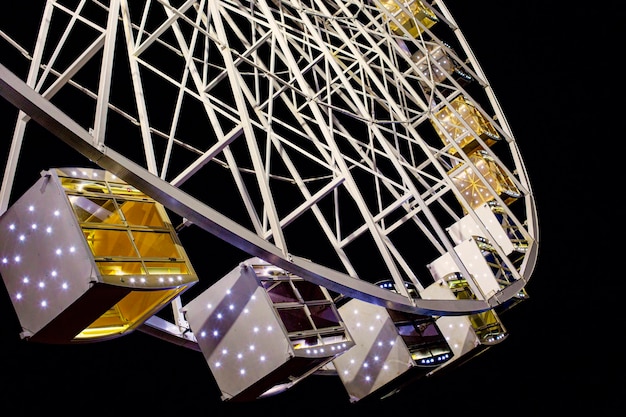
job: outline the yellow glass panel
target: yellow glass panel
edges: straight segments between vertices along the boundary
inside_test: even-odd
[[[490,201],[494,200],[495,196],[478,175],[478,171],[495,191],[497,195],[501,197],[506,204],[509,204],[516,199],[520,197],[520,192],[510,178],[504,174],[499,166],[484,150],[472,153],[469,157],[473,165],[457,173],[458,169],[453,169],[450,173],[453,182],[462,194],[464,199],[475,209]]]
[[[108,193],[108,189],[105,182],[103,182],[84,179],[64,177],[59,177],[60,181],[63,188],[69,191],[73,191],[83,193],[83,192],[96,193]]]
[[[152,315],[157,311],[167,304],[182,291],[187,287],[182,286],[171,289],[151,291],[133,291],[117,304],[121,316],[125,317],[125,319],[134,322]]]
[[[87,229],[83,228],[84,235],[95,257],[130,257],[137,258],[138,255],[133,246],[128,233],[126,230]]]
[[[177,246],[172,237],[169,233],[161,232],[149,232],[133,231],[132,233],[138,250],[142,258],[181,258]]]
[[[135,327],[153,315],[165,306],[182,291],[187,287],[183,286],[173,289],[149,291],[133,291],[124,298],[91,324],[75,338],[80,339],[101,338],[110,335],[117,335]]]
[[[393,14],[400,23],[412,36],[417,38],[424,30],[416,21],[420,22],[425,28],[431,28],[438,20],[436,16],[432,10],[426,6],[419,0],[415,0],[410,2],[406,2],[398,0],[382,0],[381,2],[386,9]],[[399,35],[403,34],[402,29],[397,26],[394,21],[390,21],[390,29]],[[410,13],[405,12],[400,5],[401,3],[404,9],[409,11]]]
[[[117,183],[109,182],[109,186],[112,193],[116,195],[127,196],[140,197],[138,198],[146,197],[144,193],[132,186],[126,183]]]
[[[449,142],[447,134],[463,149],[465,153],[469,153],[475,149],[480,145],[472,134],[466,127],[466,125],[489,146],[499,140],[499,136],[492,124],[487,121],[477,108],[462,96],[458,96],[442,109],[434,115],[439,123],[432,120],[431,121],[437,133],[440,137],[446,146]],[[453,154],[457,152],[455,148],[451,148],[448,153]],[[445,133],[441,130],[440,125],[445,131]]]
[[[133,226],[134,225],[144,226],[156,228],[164,228],[165,226],[163,219],[154,202],[136,201],[118,201],[120,209],[123,213],[125,218],[129,225]]]
[[[96,261],[100,274],[104,276],[138,275],[142,275],[146,273],[141,262],[124,262],[102,261]]]
[[[469,287],[465,279],[456,279],[448,281],[449,287],[453,292],[457,299],[476,299],[473,293]]]
[[[189,271],[186,262],[144,262],[148,273],[152,275],[184,275],[190,272]]]
[[[469,318],[473,328],[479,338],[483,341],[490,337],[494,337],[498,335],[503,335],[505,332],[498,318],[492,310],[487,310],[487,311],[470,315]]]
[[[473,314],[469,317],[472,324],[475,329],[479,329],[484,327],[488,327],[494,325],[499,325],[499,321],[492,310],[488,310],[483,312]]]
[[[80,223],[98,223],[118,225],[122,225],[123,222],[117,210],[113,199],[107,198],[88,197],[77,195],[70,195],[68,198],[77,218]]]

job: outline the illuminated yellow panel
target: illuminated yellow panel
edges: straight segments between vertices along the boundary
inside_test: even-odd
[[[494,325],[498,324],[498,318],[493,314],[493,310],[489,310],[474,314],[471,316],[471,320],[475,328],[481,328],[490,327]]]
[[[186,263],[182,261],[155,262],[145,261],[145,267],[148,274],[155,275],[176,275],[187,274],[191,271],[189,271]]]
[[[466,280],[459,274],[454,273],[444,277],[449,287],[452,291],[457,299],[476,299],[473,293],[467,284]]]
[[[193,271],[185,260],[153,261],[143,259],[137,260],[111,260],[105,257],[104,260],[96,260],[96,264],[100,273],[102,281],[109,284],[136,287],[142,289],[146,289],[150,288],[159,289],[176,286],[189,282]]]
[[[400,23],[412,36],[417,38],[423,31],[423,28],[416,22],[420,22],[425,28],[430,28],[438,21],[436,16],[432,10],[423,4],[421,0],[416,0],[408,4],[404,2],[400,5],[398,0],[382,0],[382,4],[387,10],[393,14]],[[397,26],[393,21],[390,21],[390,29],[400,36],[404,33],[402,29]],[[410,14],[405,11],[407,8]]]
[[[141,275],[146,274],[146,271],[144,265],[141,261],[97,261],[96,263],[98,268],[101,275],[106,276],[136,275]]]
[[[489,146],[496,142],[500,137],[492,124],[488,122],[475,106],[468,101],[463,96],[459,96],[442,109],[435,114],[436,121],[430,120],[445,145],[449,144],[448,136],[462,148],[465,153],[469,153],[475,149],[480,145],[475,138],[466,125]],[[453,154],[457,152],[455,148],[451,148],[448,153]]]
[[[166,225],[157,205],[153,202],[147,201],[125,201],[111,197],[87,195],[69,195],[68,197],[77,218],[82,223],[97,223],[111,225],[131,225],[152,228],[165,228]]]
[[[496,162],[484,150],[480,150],[468,155],[473,165],[463,169],[459,165],[454,169],[449,172],[453,182],[473,209],[477,208],[490,201],[494,200],[495,197],[493,193],[478,175],[477,171],[486,179],[497,195],[501,197],[506,204],[509,204],[516,199],[520,197],[520,192],[510,178],[504,174],[502,170]]]
[[[141,257],[146,258],[154,258],[175,259],[180,257],[177,246],[170,233],[150,231],[132,231],[133,241],[134,241]]]
[[[117,210],[115,204],[114,199],[103,196],[89,196],[74,195],[69,196],[69,200],[79,222],[84,223],[101,223],[123,225],[122,219]]]
[[[109,193],[109,190],[105,182],[101,181],[93,180],[88,180],[81,178],[65,177],[60,178],[61,184],[66,190],[79,193],[87,192],[92,193]]]
[[[85,237],[93,253],[94,257],[130,257],[137,258],[139,257],[131,240],[127,230],[97,229],[82,229]]]
[[[75,337],[79,340],[84,340],[96,338],[108,338],[115,335],[122,334],[137,323],[142,322],[149,318],[154,312],[159,310],[166,305],[176,296],[186,288],[184,287],[179,287],[174,289],[155,291],[136,291],[130,293]]]
[[[107,182],[111,192],[112,193],[118,196],[131,196],[137,198],[148,198],[144,193],[132,186],[126,183],[120,182]]]
[[[125,219],[129,225],[139,225],[154,228],[164,228],[165,224],[163,219],[159,212],[155,203],[154,202],[138,201],[124,201],[119,203],[120,207]]]

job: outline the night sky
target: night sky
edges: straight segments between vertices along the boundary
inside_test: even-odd
[[[245,404],[224,403],[201,354],[137,332],[118,339],[95,344],[64,346],[32,344],[19,339],[20,326],[4,289],[0,292],[0,315],[2,319],[0,369],[0,416],[32,416],[42,413],[68,416],[177,414],[218,416],[252,412],[258,415],[360,415],[366,412],[419,415],[565,415],[575,412],[597,416],[614,415],[624,408],[618,397],[625,388],[623,354],[616,356],[621,327],[608,325],[614,316],[621,316],[616,299],[623,273],[619,260],[611,255],[618,228],[603,224],[611,219],[618,225],[622,209],[616,202],[618,187],[609,186],[616,167],[621,165],[617,152],[624,135],[609,129],[599,113],[610,112],[609,105],[598,111],[615,94],[605,77],[619,77],[619,71],[608,74],[606,54],[587,51],[579,43],[590,10],[540,10],[540,3],[483,1],[475,2],[448,1],[451,10],[477,56],[501,104],[521,150],[535,194],[540,230],[538,265],[526,288],[530,298],[501,316],[510,335],[504,342],[449,373],[418,381],[409,388],[384,401],[351,404],[339,378],[313,375],[281,395]],[[0,31],[36,30],[41,9],[32,2],[9,2],[0,16]],[[50,136],[35,155],[23,158],[32,175],[24,184],[28,188],[46,167],[45,156],[51,151],[63,162],[72,160],[71,151]],[[0,155],[5,162],[16,113],[16,109],[0,98]],[[595,26],[594,45],[610,42],[608,23]],[[239,254],[225,250],[235,266]],[[614,128],[623,131],[617,118]],[[586,63],[581,63],[583,53],[588,54]]]

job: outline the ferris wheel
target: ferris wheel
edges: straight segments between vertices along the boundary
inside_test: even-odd
[[[493,345],[507,335],[499,314],[527,297],[525,289],[537,260],[538,224],[533,193],[518,145],[495,94],[445,2],[381,0],[327,1],[45,1],[33,50],[20,45],[0,28],[1,38],[28,62],[28,74],[19,74],[0,60],[1,95],[19,109],[0,193],[0,228],[28,229],[27,233],[6,233],[0,246],[0,270],[23,327],[23,338],[55,343],[98,341],[139,329],[203,352],[227,399],[247,400],[283,391],[315,371],[340,374],[352,401],[393,390],[398,376],[418,367],[422,376]],[[23,261],[44,249],[18,252],[18,238],[41,242],[33,218],[53,224],[59,211],[43,216],[34,206],[65,207],[74,227],[62,235],[81,260],[64,270],[69,280],[87,270],[69,301],[57,303],[55,314],[34,317],[24,279],[33,264]],[[268,337],[257,344],[271,350],[276,342],[290,354],[266,360],[274,365],[235,379],[226,359],[216,360],[218,347],[244,342],[213,330],[218,312],[206,309],[224,305],[233,292],[242,310],[223,329],[249,325],[242,317],[249,309],[283,329],[284,341]],[[86,158],[82,167],[55,166],[54,155],[31,190],[18,197],[13,191],[22,151],[39,140],[28,133],[34,121]],[[197,264],[218,261],[206,247],[206,259],[192,259],[182,246],[186,232],[199,229],[250,255],[224,277],[199,277]],[[407,358],[402,368],[371,383],[352,376],[351,354],[363,365],[382,334],[390,333],[400,342],[385,352]],[[96,289],[108,298],[92,323],[76,320],[71,310]],[[347,312],[358,309],[380,319],[376,337],[360,333],[359,322]],[[186,290],[197,283],[212,284],[195,299],[185,300]],[[59,332],[58,322],[75,324],[77,331]],[[171,320],[156,314],[171,303]],[[35,271],[53,283],[57,274]],[[466,323],[464,332],[444,330]],[[253,309],[250,298],[266,300]],[[298,328],[299,313],[308,326]],[[133,307],[119,306],[123,298]],[[58,262],[52,253],[45,261]]]

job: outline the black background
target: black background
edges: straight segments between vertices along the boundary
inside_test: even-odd
[[[621,207],[619,201],[623,124],[612,101],[622,81],[614,60],[620,52],[609,48],[614,42],[609,10],[573,8],[542,9],[542,3],[486,1],[480,2],[448,1],[451,10],[477,56],[506,114],[522,153],[534,191],[540,227],[538,265],[526,289],[531,297],[502,317],[510,336],[501,344],[447,374],[419,381],[404,391],[384,401],[351,404],[338,378],[313,375],[282,395],[244,404],[224,403],[201,354],[137,332],[119,339],[90,345],[64,346],[30,344],[19,339],[20,328],[5,292],[0,293],[0,416],[31,416],[41,413],[60,415],[163,415],[173,413],[203,416],[217,416],[250,413],[257,415],[356,415],[381,412],[387,415],[565,415],[570,414],[615,415],[624,409],[619,397],[626,387],[621,352],[622,327],[612,323],[622,315],[617,301],[624,269],[611,247],[619,247]],[[38,1],[5,3],[0,18],[0,31],[35,31],[43,8]],[[72,158],[71,151],[51,136],[31,158],[20,164],[31,164],[32,177],[24,180],[28,187],[47,166],[47,154],[54,151],[56,159]],[[0,147],[3,159],[8,151],[16,109],[0,98]],[[237,254],[214,245],[209,250],[231,255],[235,266]]]

